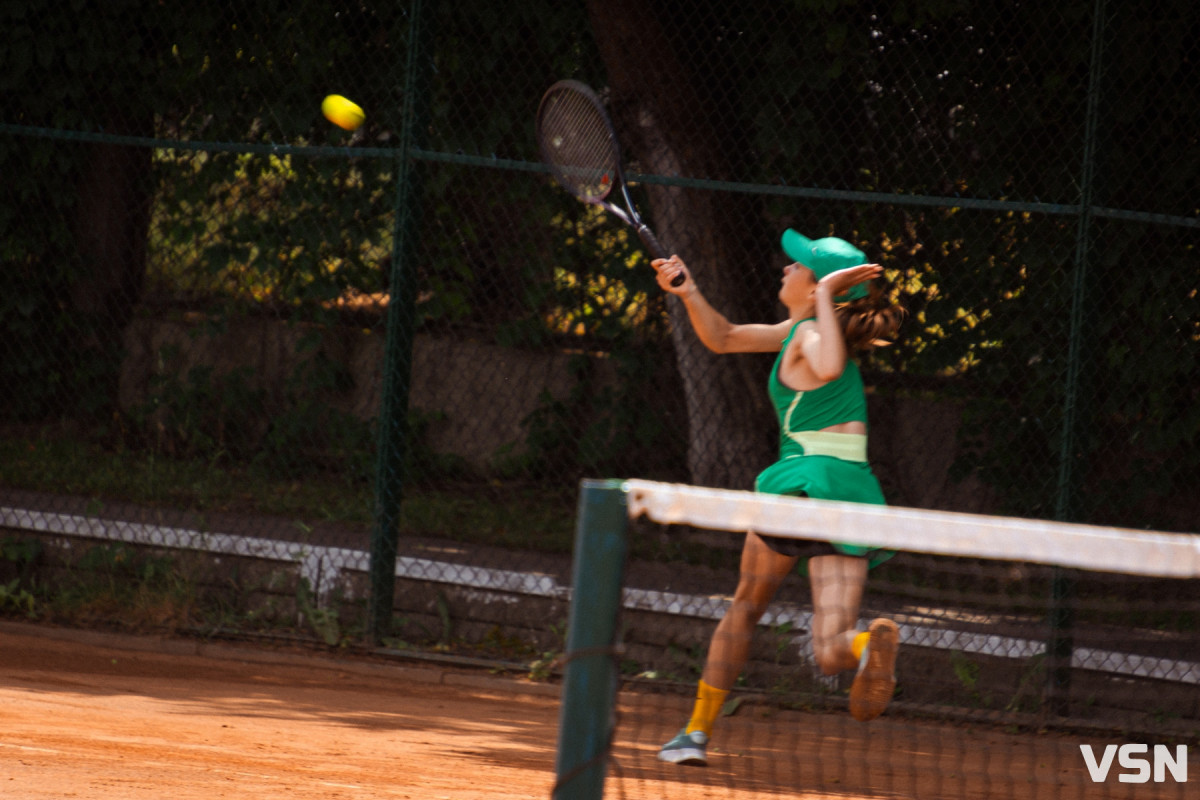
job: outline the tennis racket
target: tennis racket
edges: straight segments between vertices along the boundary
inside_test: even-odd
[[[542,158],[560,184],[583,202],[600,206],[634,229],[653,258],[667,258],[668,254],[641,218],[629,193],[623,172],[618,141],[607,113],[595,92],[583,83],[572,80],[562,80],[551,86],[541,99],[536,120],[536,133]],[[618,185],[624,209],[609,201],[609,197]],[[682,284],[686,277],[682,273],[672,280],[674,287]]]

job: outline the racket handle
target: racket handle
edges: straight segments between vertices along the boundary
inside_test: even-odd
[[[643,243],[651,254],[653,258],[660,259],[664,259],[669,257],[669,255],[659,242],[654,234],[649,227],[644,224],[641,224],[636,227],[637,232]],[[671,285],[677,287],[681,285],[686,279],[686,275],[682,273],[672,279]]]

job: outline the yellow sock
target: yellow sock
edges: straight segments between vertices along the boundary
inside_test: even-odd
[[[730,690],[721,690],[710,686],[702,680],[698,684],[697,697],[692,715],[685,732],[690,733],[700,730],[710,737],[715,720],[719,713]]]
[[[853,654],[856,659],[861,659],[862,653],[866,649],[870,636],[869,632],[864,631],[858,633],[854,638],[851,644],[851,649]]]

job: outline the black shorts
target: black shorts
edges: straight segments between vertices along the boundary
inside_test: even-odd
[[[868,558],[871,568],[891,558],[894,552],[880,549],[868,549],[858,546],[819,540],[802,539],[758,534],[764,543],[775,552],[781,555],[805,559],[828,555],[838,555],[854,558]],[[798,492],[791,496],[804,497],[809,496],[802,492]]]
[[[803,558],[810,558],[827,555],[846,555],[835,547],[833,543],[825,541],[763,535],[759,534],[759,538],[776,553],[786,556],[797,556]]]
[[[773,551],[781,555],[791,557],[795,556],[804,559],[828,555],[848,555],[836,547],[833,543],[827,541],[803,539],[758,534],[760,539]],[[808,495],[798,492],[795,496],[804,497]]]

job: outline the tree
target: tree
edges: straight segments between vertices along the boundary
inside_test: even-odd
[[[607,68],[615,123],[638,169],[647,174],[733,178],[738,172],[731,160],[743,145],[736,127],[722,126],[716,89],[704,76],[676,56],[687,47],[669,33],[653,4],[631,0],[601,2],[588,3],[593,33]],[[684,383],[686,408],[671,411],[687,421],[689,435],[688,462],[692,482],[703,485],[749,489],[756,474],[770,461],[774,446],[771,410],[763,390],[768,362],[757,356],[716,356],[705,348],[691,330],[681,303],[673,297],[669,303],[676,363]],[[682,254],[711,302],[734,321],[763,320],[777,313],[763,265],[770,265],[770,233],[762,223],[761,203],[750,195],[727,197],[710,192],[652,185],[646,188],[659,236],[669,250]],[[709,7],[688,23],[694,29],[708,29],[714,12]]]
[[[63,412],[105,416],[115,405],[123,333],[142,294],[153,210],[163,184],[172,188],[168,202],[160,204],[157,235],[168,240],[196,239],[211,220],[196,219],[196,209],[211,200],[213,186],[237,180],[245,164],[216,155],[188,160],[155,157],[160,151],[128,137],[286,144],[300,136],[315,140],[320,87],[353,81],[376,87],[372,108],[395,108],[389,93],[403,41],[391,35],[399,26],[395,4],[380,4],[381,14],[368,5],[260,3],[249,9],[188,2],[168,8],[135,0],[52,5],[16,0],[0,9],[7,40],[0,52],[0,105],[4,123],[62,131],[61,139],[27,134],[0,141],[0,167],[13,190],[1,220],[0,291],[5,307],[1,329],[11,342],[0,362],[0,375],[20,388],[6,412],[24,418]],[[173,212],[169,199],[185,204],[191,217],[172,230]],[[313,181],[309,185],[318,195],[329,182]],[[72,141],[75,134],[103,137],[93,141]],[[310,42],[323,43],[314,59]]]
[[[150,150],[113,143],[80,144],[48,140],[9,140],[0,152],[0,166],[18,201],[3,218],[0,235],[10,243],[4,252],[0,293],[9,298],[2,331],[15,342],[0,364],[0,376],[20,379],[20,388],[8,410],[14,415],[43,414],[51,405],[68,404],[89,414],[104,411],[115,397],[121,333],[131,317],[144,274],[152,187]],[[6,3],[1,20],[9,41],[0,54],[0,89],[5,121],[26,125],[106,131],[117,136],[152,136],[153,107],[144,93],[129,89],[155,59],[156,48],[133,2],[109,3],[103,15],[62,5],[47,9],[38,3]],[[37,225],[26,224],[16,210],[37,213]]]
[[[1102,22],[1103,49],[1091,40],[1097,4],[1086,2],[1039,6],[922,0],[878,6],[856,2],[681,3],[650,0],[588,4],[619,130],[639,170],[658,175],[852,191],[948,198],[944,205],[829,202],[709,193],[654,183],[645,188],[660,238],[687,257],[707,295],[734,320],[769,316],[769,284],[744,265],[769,263],[773,237],[785,225],[852,238],[888,267],[913,318],[903,346],[872,358],[867,368],[877,380],[907,372],[903,387],[919,376],[937,377],[940,392],[966,398],[988,440],[975,467],[1008,492],[1014,512],[1048,515],[1059,491],[1054,475],[1068,419],[1066,343],[1073,301],[1072,274],[1091,261],[1084,314],[1096,323],[1075,336],[1103,336],[1110,350],[1080,350],[1088,383],[1078,397],[1091,398],[1090,386],[1123,386],[1082,410],[1081,429],[1121,422],[1124,456],[1109,442],[1083,440],[1077,457],[1091,463],[1129,456],[1161,464],[1164,441],[1133,420],[1183,419],[1175,445],[1194,439],[1200,424],[1182,388],[1160,393],[1141,370],[1147,367],[1174,386],[1196,358],[1196,279],[1180,261],[1193,237],[1105,222],[1080,233],[1077,216],[1031,213],[1040,204],[1118,201],[1122,206],[1194,214],[1184,197],[1197,172],[1194,85],[1187,77],[1200,12],[1181,0],[1150,16],[1127,9]],[[768,447],[753,437],[764,414],[734,407],[760,395],[755,365],[714,358],[697,345],[673,305],[677,362],[687,390],[693,479],[701,483],[743,486]],[[1010,212],[978,214],[953,206],[955,197],[1022,202]],[[1102,69],[1097,136],[1089,143],[1086,122],[1094,68]],[[1128,483],[1129,471],[1089,467],[1090,483],[1105,475]],[[1096,171],[1094,192],[1081,196],[1085,166]],[[745,455],[748,463],[726,463],[721,445]],[[1129,268],[1156,252],[1154,270]],[[1155,343],[1179,342],[1169,356]],[[1158,355],[1128,361],[1128,352]]]
[[[635,188],[664,243],[687,259],[712,302],[736,322],[776,317],[777,237],[785,226],[852,239],[889,269],[895,295],[913,312],[901,345],[870,357],[865,372],[883,391],[929,391],[967,403],[987,438],[971,466],[1010,490],[1015,507],[1041,513],[1054,498],[1052,470],[1028,465],[1062,458],[1066,356],[1076,264],[1090,265],[1087,309],[1097,309],[1089,376],[1110,390],[1083,416],[1097,429],[1121,431],[1123,452],[1107,442],[1110,465],[1129,453],[1149,463],[1195,464],[1196,405],[1188,383],[1198,346],[1193,227],[1101,214],[1080,232],[1084,145],[1093,148],[1092,204],[1194,217],[1197,135],[1193,50],[1200,9],[1186,0],[1167,0],[1151,16],[1121,6],[1107,22],[1100,113],[1089,117],[1095,2],[1046,4],[928,0],[872,4],[849,0],[627,0],[501,5],[485,0],[435,4],[440,20],[426,187],[429,212],[419,259],[422,321],[451,328],[471,324],[506,342],[561,343],[564,319],[593,323],[601,313],[595,287],[627,299],[645,289],[644,253],[620,233],[579,241],[596,219],[528,167],[536,158],[531,130],[537,96],[558,77],[580,77],[606,94],[634,173],[657,176]],[[385,153],[399,120],[407,22],[404,3],[382,2],[145,3],[138,0],[50,5],[16,0],[0,7],[8,40],[0,52],[0,121],[27,128],[0,136],[0,167],[10,188],[0,209],[0,327],[9,345],[0,359],[0,377],[17,388],[4,413],[35,418],[64,401],[89,414],[111,407],[116,343],[141,288],[149,234],[154,268],[177,276],[256,277],[247,295],[300,315],[350,290],[379,292],[390,240],[392,162]],[[774,454],[774,426],[762,389],[770,358],[711,355],[697,342],[672,299],[672,345],[684,399],[663,404],[665,424],[688,429],[687,468],[696,483],[744,488]],[[637,302],[570,347],[619,350],[630,327],[657,346],[656,308]],[[315,109],[330,90],[351,96],[369,111],[366,126],[352,136],[326,126]],[[276,154],[274,147],[380,145],[369,158]],[[131,147],[126,139],[90,141],[97,134],[178,138],[181,148]],[[59,129],[54,137],[29,134],[29,127]]]

